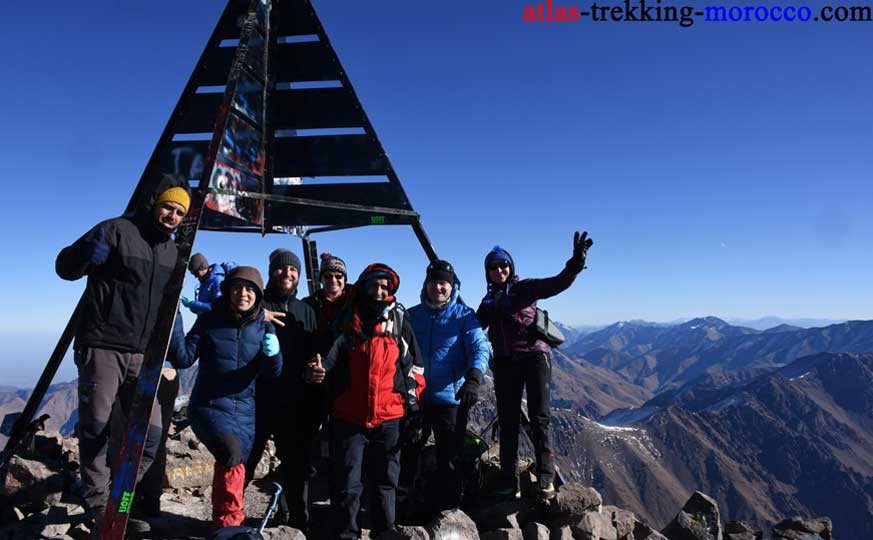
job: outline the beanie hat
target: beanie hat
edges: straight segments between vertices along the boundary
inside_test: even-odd
[[[516,269],[512,258],[508,251],[496,244],[493,249],[486,255],[484,264],[486,271],[486,277],[489,264],[496,261],[505,261],[509,263],[510,267],[510,275],[512,276],[516,275]]]
[[[341,258],[333,256],[329,253],[323,253],[320,255],[321,261],[319,275],[319,280],[325,272],[334,272],[342,274],[345,279],[348,279],[347,270],[345,263]]]
[[[509,268],[512,272],[512,275],[515,275],[515,262],[513,262],[512,257],[506,250],[499,246],[494,246],[485,257],[485,269],[488,270],[488,265],[495,261],[505,261],[509,263]]]
[[[269,257],[269,270],[271,272],[277,268],[284,266],[293,266],[300,274],[301,270],[301,265],[299,257],[291,251],[285,248],[278,248],[272,252]]]
[[[426,272],[426,282],[437,280],[445,281],[454,285],[455,275],[452,265],[447,261],[438,259],[431,262],[428,266]]]
[[[198,252],[193,255],[189,261],[188,270],[193,273],[200,271],[209,267],[208,261],[203,254]]]
[[[382,263],[373,263],[366,267],[357,280],[356,286],[362,288],[361,292],[365,293],[371,282],[378,279],[388,279],[389,293],[392,297],[399,288],[399,277],[397,273],[387,265]]]
[[[155,200],[154,205],[158,205],[165,202],[171,202],[176,203],[182,206],[186,214],[190,206],[190,194],[182,187],[170,187],[158,195]]]

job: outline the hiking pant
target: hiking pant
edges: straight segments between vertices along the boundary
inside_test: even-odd
[[[439,511],[456,507],[460,504],[461,482],[454,461],[460,447],[464,433],[457,430],[458,415],[459,407],[454,405],[425,405],[424,410],[424,433],[433,432],[436,445],[437,471],[435,491],[430,492],[430,506]]]
[[[163,488],[167,458],[166,444],[169,434],[169,429],[173,415],[175,402],[180,386],[180,381],[174,370],[164,368],[160,385],[158,391],[157,400],[161,410],[162,434],[156,454],[153,462],[144,475],[138,489],[143,499],[154,501],[159,501]]]
[[[371,538],[376,538],[378,534],[395,526],[395,500],[399,474],[399,433],[400,419],[390,420],[370,429],[333,419],[334,475],[335,495],[332,500],[338,539],[358,539],[361,531],[357,521],[357,515],[360,508],[360,499],[363,492],[362,472],[366,452],[367,474],[371,498],[369,509],[371,520]]]
[[[288,516],[287,524],[302,531],[306,531],[309,523],[309,482],[315,476],[320,448],[319,431],[325,419],[318,400],[323,399],[324,393],[309,392],[307,388],[304,392],[302,400],[296,403],[277,406],[268,399],[256,399],[256,427],[253,448],[246,465],[246,483],[251,481],[268,439],[272,435],[275,441],[277,455],[280,461],[280,473],[284,490],[280,500],[280,512],[286,512]],[[276,411],[286,411],[284,415]]]
[[[88,508],[97,512],[102,512],[107,502],[110,482],[110,469],[107,453],[110,437],[117,437],[119,449],[124,435],[123,430],[112,429],[111,420],[113,408],[117,403],[121,423],[125,425],[131,409],[135,388],[143,360],[143,354],[118,351],[107,349],[85,347],[74,352],[79,375],[78,388],[78,429],[82,485],[81,494]],[[143,456],[137,475],[137,483],[141,480],[155,458],[162,434],[161,409],[156,400],[153,408],[143,448]]]
[[[244,500],[243,496],[245,473],[245,465],[240,463],[231,467],[216,461],[214,468],[212,491],[212,520],[211,527],[213,531],[223,528],[241,525],[244,520]]]
[[[554,460],[549,437],[551,362],[550,354],[541,352],[528,352],[526,353],[515,353],[508,357],[496,358],[493,366],[498,418],[500,430],[500,450],[501,476],[504,483],[515,485],[519,436],[522,393],[526,387],[528,416],[530,420],[530,433],[536,457],[538,482],[544,483],[553,482],[555,471]]]

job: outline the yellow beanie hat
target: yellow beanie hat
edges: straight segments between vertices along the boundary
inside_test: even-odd
[[[186,214],[190,206],[190,196],[184,188],[178,187],[172,187],[159,194],[154,203],[156,205],[166,202],[172,202],[181,205]]]

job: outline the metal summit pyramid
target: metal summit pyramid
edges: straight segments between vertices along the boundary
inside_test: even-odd
[[[250,48],[266,47],[267,79],[262,92],[257,81],[251,81],[252,91],[241,107],[263,108],[266,120],[265,158],[261,186],[231,177],[207,179],[211,194],[201,228],[208,230],[271,233],[295,233],[303,238],[307,270],[314,269],[314,248],[307,239],[313,233],[370,225],[410,224],[429,259],[437,257],[375,131],[309,0],[272,0],[266,42],[250,44]],[[164,172],[188,177],[193,189],[199,181],[249,3],[245,0],[230,0],[209,40],[169,120],[128,206],[128,211],[142,204]],[[350,182],[337,177],[355,177]]]

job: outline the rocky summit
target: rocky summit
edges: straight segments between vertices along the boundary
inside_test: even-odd
[[[830,518],[791,518],[781,521],[766,534],[752,529],[742,522],[723,520],[715,500],[702,493],[694,493],[666,527],[660,532],[644,519],[625,509],[610,504],[592,487],[575,483],[563,484],[553,498],[524,497],[507,501],[496,501],[490,494],[498,465],[489,453],[480,458],[481,490],[476,498],[461,508],[429,514],[425,508],[413,508],[399,519],[401,524],[379,536],[381,540],[756,540],[764,538],[776,540],[833,540]],[[33,451],[13,458],[0,499],[0,540],[86,540],[90,534],[82,500],[76,496],[77,440],[50,433],[37,435]],[[211,461],[188,427],[171,436],[162,499],[162,516],[144,519],[149,525],[134,536],[146,540],[196,540],[209,538]],[[278,464],[271,449],[265,455],[245,496],[248,525],[257,526],[269,505],[271,480],[276,474]],[[330,516],[325,500],[314,505],[312,530],[305,532],[272,523],[264,530],[264,539],[271,540],[331,539]],[[422,483],[412,490],[427,491],[433,476],[433,447],[426,447]],[[522,484],[533,485],[536,479],[524,461],[521,466]],[[363,538],[371,538],[365,529]]]

